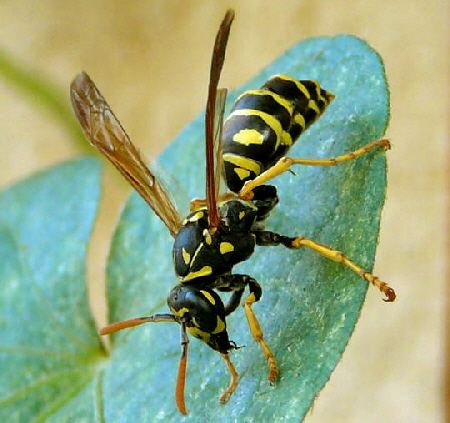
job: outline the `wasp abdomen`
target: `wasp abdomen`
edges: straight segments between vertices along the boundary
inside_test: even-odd
[[[277,75],[272,77],[258,90],[247,91],[238,98],[223,127],[223,154],[225,178],[230,191],[238,192],[246,181],[253,179],[272,165],[287,153],[301,133],[309,127],[324,111],[335,96],[325,90],[315,81],[299,81],[284,75]]]

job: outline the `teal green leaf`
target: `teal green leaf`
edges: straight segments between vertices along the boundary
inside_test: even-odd
[[[228,383],[228,375],[219,355],[197,340],[191,341],[187,388],[187,406],[190,412],[189,421],[297,421],[303,417],[337,364],[357,321],[367,287],[366,281],[342,266],[308,251],[289,251],[281,247],[259,248],[251,259],[235,268],[236,272],[253,275],[263,286],[263,299],[254,308],[259,317],[269,343],[275,352],[281,372],[281,379],[275,387],[268,385],[265,359],[249,334],[243,310],[239,309],[228,319],[231,339],[246,347],[233,353],[232,357],[241,376],[240,385],[227,405],[221,406],[217,399]],[[245,86],[229,95],[228,107],[243,90],[260,86],[272,74],[283,73],[302,79],[315,79],[337,96],[327,112],[299,141],[290,154],[295,157],[332,157],[354,150],[383,135],[388,122],[389,101],[383,66],[378,55],[363,41],[349,36],[308,40],[294,47]],[[385,155],[379,152],[336,167],[296,167],[295,175],[287,174],[278,177],[280,204],[267,221],[267,227],[283,234],[305,236],[339,249],[370,270],[373,264],[386,183]],[[105,374],[105,415],[108,421],[132,421],[138,408],[141,420],[178,421],[179,415],[174,405],[173,394],[180,350],[177,325],[148,324],[114,336],[111,367]],[[165,298],[175,281],[170,258],[172,241],[163,226],[138,196],[134,195],[127,204],[115,234],[108,268],[110,320],[114,321],[166,311]],[[204,196],[203,145],[203,115],[200,115],[161,156],[160,163],[169,170],[173,170],[191,197]]]
[[[149,324],[115,334],[112,338],[112,355],[105,361],[88,312],[85,297],[83,261],[98,194],[93,160],[69,164],[33,178],[5,192],[1,198],[2,252],[8,259],[0,264],[2,283],[0,329],[2,333],[1,366],[7,369],[7,377],[2,373],[1,413],[15,416],[18,422],[48,417],[54,421],[93,420],[112,422],[159,421],[179,421],[181,417],[174,404],[174,389],[180,350],[179,327],[173,323]],[[219,354],[194,338],[190,344],[186,399],[189,415],[184,421],[298,421],[303,418],[338,362],[354,329],[367,289],[366,282],[345,267],[306,250],[294,251],[277,246],[258,249],[250,260],[237,266],[234,271],[253,275],[263,287],[263,298],[255,307],[268,342],[276,355],[281,374],[279,382],[273,388],[267,381],[267,366],[262,353],[249,334],[243,310],[239,308],[228,320],[229,337],[244,347],[231,354],[241,378],[237,390],[226,406],[219,405],[218,398],[230,380]],[[382,63],[379,56],[364,42],[350,35],[306,40],[292,48],[249,83],[229,95],[228,107],[244,89],[259,87],[271,74],[284,73],[299,79],[315,79],[337,96],[323,117],[304,134],[291,151],[293,157],[332,157],[354,150],[383,135],[389,119],[389,96]],[[332,167],[295,167],[295,174],[282,174],[276,181],[281,201],[267,222],[267,228],[288,235],[302,235],[341,250],[368,270],[372,269],[386,185],[385,154],[376,151],[355,161]],[[107,269],[110,321],[168,311],[164,300],[176,281],[171,262],[171,238],[166,228],[135,193],[127,203],[115,232]],[[199,115],[161,156],[159,162],[178,179],[191,197],[204,197],[203,144],[203,115]],[[38,195],[37,183],[53,174],[54,184],[44,195]],[[227,73],[234,65],[227,62]]]
[[[97,335],[87,301],[85,274],[86,251],[98,203],[100,166],[96,159],[82,159],[42,172],[4,191],[0,196],[0,288],[0,422],[23,422],[40,421],[63,412],[65,419],[59,421],[68,421],[82,410],[85,417],[93,416],[94,408],[88,403],[81,406],[75,398],[92,389],[92,382],[99,370],[99,364],[105,355]]]

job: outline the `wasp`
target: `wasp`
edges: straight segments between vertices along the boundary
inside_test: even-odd
[[[264,337],[261,327],[251,306],[263,296],[261,286],[252,276],[231,273],[237,263],[249,259],[257,246],[282,246],[292,249],[309,248],[327,258],[343,264],[377,287],[386,296],[385,301],[395,301],[395,291],[384,282],[359,266],[339,251],[300,236],[286,236],[265,229],[264,222],[279,201],[276,188],[266,183],[295,165],[332,166],[342,162],[354,160],[376,148],[387,149],[391,146],[387,140],[374,141],[358,150],[330,159],[291,158],[286,155],[299,136],[318,118],[324,113],[334,96],[315,81],[300,81],[285,75],[274,75],[260,89],[247,91],[238,98],[228,118],[224,121],[224,112],[227,90],[218,87],[234,12],[231,8],[226,12],[216,36],[212,57],[205,117],[206,171],[206,196],[204,200],[192,200],[190,213],[183,221],[158,178],[148,169],[136,148],[90,77],[83,70],[72,82],[70,91],[73,108],[89,142],[108,158],[161,219],[174,239],[173,261],[178,283],[169,293],[167,301],[170,312],[113,323],[101,330],[99,334],[104,335],[149,322],[177,322],[181,328],[181,354],[175,392],[176,405],[182,414],[187,414],[184,391],[187,365],[189,334],[199,339],[221,355],[230,374],[230,384],[220,396],[220,402],[225,403],[236,389],[238,382],[238,374],[229,356],[230,351],[239,348],[228,336],[226,317],[235,311],[242,302],[252,337],[260,346],[268,364],[268,380],[274,384],[279,373],[275,357]],[[230,193],[219,195],[219,181],[222,176]],[[231,292],[227,303],[220,298],[219,292]],[[247,288],[249,294],[241,301]]]

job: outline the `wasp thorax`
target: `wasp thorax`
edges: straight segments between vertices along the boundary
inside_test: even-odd
[[[230,200],[220,205],[219,209],[219,213],[222,221],[228,229],[234,232],[248,232],[256,220],[257,214],[257,208],[250,203],[239,200]]]

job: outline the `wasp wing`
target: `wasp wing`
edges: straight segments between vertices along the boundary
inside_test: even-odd
[[[72,106],[86,136],[92,145],[105,155],[136,190],[165,224],[173,237],[181,227],[181,219],[169,196],[155,176],[146,166],[139,152],[132,142],[98,89],[86,72],[82,71],[72,82],[70,90]]]
[[[226,99],[227,93],[227,89],[223,88],[217,90],[216,104],[215,109],[214,134],[214,155],[215,161],[214,178],[215,188],[216,204],[218,201],[219,196],[221,189],[221,180],[223,167],[222,146],[222,133],[224,117]]]
[[[216,228],[220,221],[217,208],[217,197],[218,195],[216,181],[216,168],[214,164],[214,154],[217,123],[223,119],[223,105],[226,91],[218,90],[218,85],[225,58],[225,53],[230,31],[231,24],[234,18],[234,12],[231,8],[226,14],[217,33],[211,63],[209,84],[205,118],[206,165],[206,199],[209,215],[209,223],[211,228]],[[216,113],[219,104],[220,106],[222,115],[218,115],[218,120],[216,117]],[[222,132],[220,128],[219,134]]]

